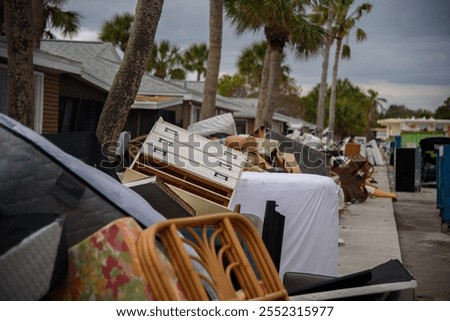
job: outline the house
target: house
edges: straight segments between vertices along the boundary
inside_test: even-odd
[[[384,119],[378,120],[378,124],[386,127],[386,132],[385,136],[389,138],[390,137],[398,136],[405,132],[439,132],[448,137],[450,130],[450,119],[419,118],[412,118],[394,118]]]
[[[238,134],[253,133],[256,129],[254,125],[255,122],[258,99],[254,98],[245,98],[225,97],[218,95],[217,98],[217,103],[225,105],[231,110],[232,110]],[[274,112],[273,121],[271,130],[275,132],[284,134],[295,130],[306,129],[309,131],[313,131],[316,129],[316,125],[305,121],[301,119]],[[204,82],[183,80],[173,80],[170,82],[177,84],[200,95],[203,91]]]
[[[59,132],[85,130],[95,130],[102,108],[115,76],[119,69],[121,60],[115,48],[111,43],[95,42],[48,40],[42,40],[41,49],[51,54],[71,59],[80,62],[82,66],[81,76],[61,79],[59,110],[60,125],[58,129]],[[150,131],[155,121],[161,116],[172,123],[185,127],[189,124],[191,102],[185,90],[155,77],[145,74],[142,79],[135,102],[132,106],[124,129],[131,132],[133,137],[146,134]],[[88,119],[89,126],[85,123],[84,118]]]
[[[239,133],[250,133],[256,130],[255,126],[256,108],[257,110],[258,99],[254,98],[230,98],[242,108],[234,113],[235,122]],[[291,132],[296,129],[298,130],[308,128],[308,130],[316,130],[316,125],[307,122],[303,120],[275,112],[273,118],[272,126],[271,130],[275,132],[285,134]]]
[[[53,133],[58,132],[59,110],[61,79],[73,79],[81,76],[82,70],[82,65],[80,62],[45,52],[41,50],[35,50],[33,59],[34,63],[35,106],[35,115],[34,130],[40,133]],[[8,91],[7,82],[8,77],[7,56],[7,49],[5,37],[0,37],[0,112],[6,114],[7,112],[7,95]]]
[[[95,131],[103,106],[115,76],[120,66],[121,59],[112,43],[88,41],[42,40],[40,50],[35,50],[34,55],[36,110],[35,131],[44,134],[79,131]],[[199,120],[203,94],[202,84],[188,81],[176,82],[166,81],[146,73],[143,77],[134,103],[131,108],[124,130],[131,132],[132,137],[146,135],[160,116],[165,120],[184,128]],[[251,133],[254,129],[254,120],[256,113],[256,104],[217,95],[216,104],[216,114],[232,112],[236,117],[236,122],[240,133]],[[0,112],[6,113],[7,105],[7,50],[5,38],[0,38]],[[282,133],[286,132],[290,123],[302,121],[276,113],[272,130]]]

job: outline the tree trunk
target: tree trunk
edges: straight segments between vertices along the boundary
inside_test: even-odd
[[[258,103],[255,121],[255,131],[263,125],[263,121],[262,116],[264,112],[265,106],[266,108],[267,98],[268,86],[270,74],[271,50],[270,46],[271,45],[267,44],[266,49],[262,72],[261,77],[261,82],[259,92]]]
[[[5,0],[4,17],[5,15],[5,29],[7,40],[8,64],[8,115],[30,128],[34,128],[34,89],[33,66],[33,33],[32,20],[28,18],[32,16],[32,0]]]
[[[374,126],[374,125],[376,126],[375,118],[377,106],[378,105],[376,101],[373,101],[368,111],[368,115],[367,116],[368,120],[369,128]]]
[[[317,130],[319,135],[321,134],[324,128],[325,108],[325,103],[327,92],[327,82],[329,63],[329,56],[331,47],[334,40],[332,33],[332,25],[334,17],[334,7],[330,2],[328,10],[328,14],[326,23],[327,33],[328,33],[326,45],[323,49],[323,56],[322,71],[320,87],[319,92],[319,97],[317,109],[317,118],[316,122]]]
[[[5,18],[4,10],[5,4],[5,0],[0,0],[0,35],[5,36],[5,22],[4,18]]]
[[[32,0],[33,22],[33,46],[36,50],[40,48],[41,40],[45,30],[44,11],[44,0]]]
[[[338,37],[336,46],[336,50],[334,60],[333,70],[332,77],[331,94],[330,98],[329,119],[328,129],[331,135],[334,131],[335,120],[336,106],[336,90],[338,74],[338,67],[340,58],[340,54],[342,43],[342,38]]]
[[[262,121],[262,125],[268,128],[271,128],[274,114],[279,102],[279,89],[281,81],[281,71],[282,55],[284,44],[278,41],[272,41],[274,42],[269,42],[271,47],[270,72],[269,70],[270,75],[268,85],[267,101],[261,117]]]
[[[138,0],[136,10],[134,22],[126,51],[119,69],[115,77],[101,114],[96,132],[99,142],[107,148],[107,153],[111,155],[113,151],[109,149],[110,144],[115,144],[123,128],[128,116],[130,110],[140,86],[141,80],[148,62],[153,44],[164,1],[162,0],[149,1],[145,0]]]
[[[218,80],[221,58],[222,37],[223,13],[223,0],[210,0],[210,10],[209,33],[209,46],[207,68],[205,79],[204,94],[201,111],[201,119],[206,119],[214,116],[215,114],[216,97]]]

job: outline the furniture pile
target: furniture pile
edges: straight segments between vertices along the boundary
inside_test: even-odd
[[[383,191],[377,188],[376,183],[372,177],[374,170],[374,165],[378,165],[382,164],[382,158],[376,144],[370,141],[369,147],[356,143],[347,142],[344,146],[344,152],[338,151],[329,151],[333,156],[333,160],[331,170],[331,175],[335,176],[343,190],[346,202],[359,203],[366,201],[369,196],[391,198],[396,201],[397,195],[394,193]],[[362,155],[371,155],[369,158]],[[378,160],[375,163],[374,159]]]
[[[0,169],[2,180],[0,190],[0,300],[286,300],[292,298],[280,278],[287,272],[299,272],[335,275],[337,264],[337,186],[329,176],[317,174],[327,170],[320,157],[302,161],[306,154],[303,146],[285,143],[284,138],[265,130],[260,136],[255,134],[252,147],[243,151],[185,130],[160,120],[142,142],[131,144],[134,159],[119,181],[71,156],[28,128],[0,114]],[[266,201],[272,198],[278,202],[271,207],[284,215],[279,223],[261,227]],[[261,142],[276,140],[279,144],[274,152],[267,153],[254,144],[259,138]],[[260,157],[253,164],[265,171],[261,174],[246,169],[249,162],[249,151]],[[280,239],[266,243],[275,226]],[[19,264],[27,257],[36,264]]]

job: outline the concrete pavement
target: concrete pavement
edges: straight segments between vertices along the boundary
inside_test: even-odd
[[[373,198],[369,197],[365,202],[357,204],[349,204],[340,216],[339,224],[340,232],[340,238],[344,243],[339,247],[338,270],[338,275],[340,276],[372,268],[391,259],[397,259],[401,261],[401,255],[399,239],[392,200],[391,198]],[[390,192],[390,187],[387,166],[376,166],[372,176],[377,182],[378,188],[383,191]]]

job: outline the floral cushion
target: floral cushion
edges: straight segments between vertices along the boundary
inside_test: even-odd
[[[69,262],[68,275],[63,285],[58,291],[57,299],[68,300],[155,300],[151,290],[143,274],[136,251],[136,243],[139,236],[142,232],[141,228],[133,218],[128,217],[114,221],[89,237],[69,249]],[[179,294],[180,301],[185,297],[179,285],[178,279],[169,261],[166,260],[168,273],[172,276],[175,288],[180,289]]]

